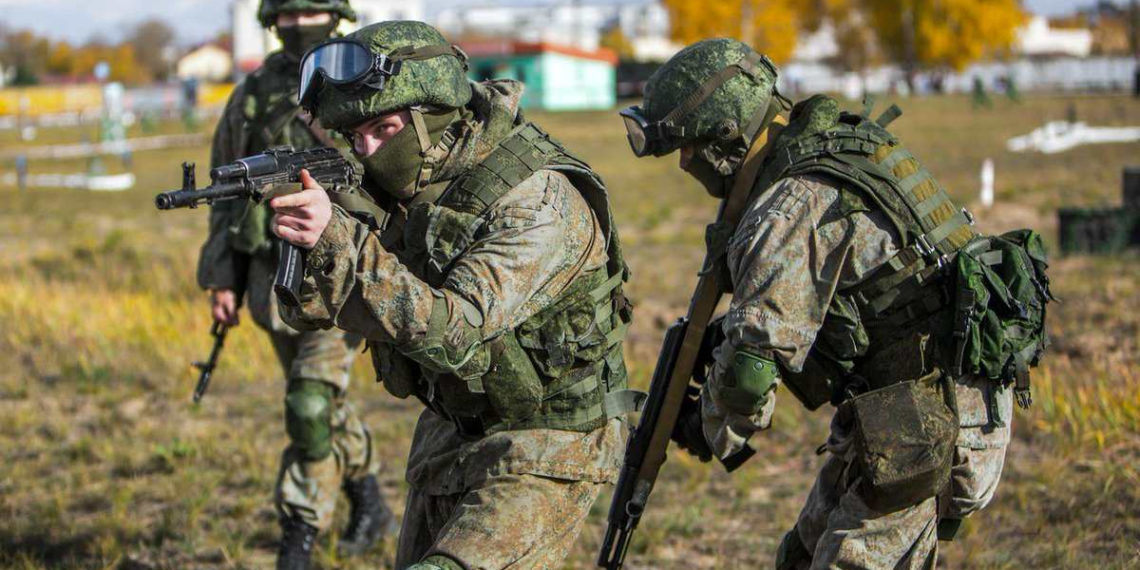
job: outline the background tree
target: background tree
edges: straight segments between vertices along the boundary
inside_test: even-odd
[[[623,32],[620,26],[615,25],[603,31],[600,41],[600,46],[615,52],[621,60],[632,59],[634,52],[634,46]]]
[[[138,24],[127,38],[126,43],[132,45],[138,63],[156,80],[163,81],[167,79],[171,73],[171,63],[170,56],[176,36],[175,31],[168,25],[161,20],[149,19]]]
[[[1025,22],[1026,16],[1018,0],[858,0],[868,14],[869,20],[888,56],[901,64],[912,88],[914,75],[920,68],[961,70],[967,65],[988,55],[1002,55],[1008,52],[1015,39],[1016,30]]]
[[[749,44],[755,49],[766,54],[777,63],[783,63],[790,59],[794,51],[799,30],[803,27],[802,16],[804,3],[793,0],[731,0],[712,2],[701,0],[664,0],[664,4],[669,11],[672,24],[672,38],[676,41],[686,44],[709,38],[720,37],[734,37]]]

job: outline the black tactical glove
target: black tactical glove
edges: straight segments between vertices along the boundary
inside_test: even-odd
[[[680,447],[696,457],[702,462],[709,462],[713,456],[712,451],[704,436],[700,412],[699,389],[694,386],[690,386],[681,406],[676,424],[671,435],[671,440],[677,443]]]

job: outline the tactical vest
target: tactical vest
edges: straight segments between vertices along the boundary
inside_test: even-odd
[[[819,176],[830,180],[841,192],[839,216],[873,210],[884,212],[901,240],[899,252],[861,284],[836,292],[802,374],[788,374],[786,385],[811,410],[826,402],[842,400],[845,384],[852,378],[870,378],[880,386],[904,379],[917,368],[899,360],[942,356],[930,337],[946,331],[951,314],[945,269],[958,251],[977,236],[970,213],[956,205],[926,169],[885,127],[901,113],[894,105],[876,120],[869,119],[870,105],[861,115],[840,112],[836,100],[818,95],[794,106],[788,125],[777,138],[753,190],[762,191],[781,179],[796,176]],[[916,344],[921,337],[922,346],[899,346],[899,342]]]
[[[552,303],[514,329],[484,342],[485,355],[474,358],[476,369],[487,372],[464,378],[454,374],[437,375],[381,342],[369,345],[381,381],[398,398],[414,394],[429,408],[453,421],[462,435],[475,438],[503,430],[546,428],[586,432],[602,426],[607,420],[636,410],[644,395],[628,389],[621,343],[630,325],[632,309],[621,290],[630,273],[625,264],[602,179],[534,124],[524,123],[503,139],[482,162],[451,183],[436,202],[420,204],[409,209],[402,249],[396,254],[411,270],[436,289],[442,286],[454,262],[477,241],[488,211],[498,199],[542,168],[565,175],[586,200],[601,226],[608,256],[607,266],[580,275]]]

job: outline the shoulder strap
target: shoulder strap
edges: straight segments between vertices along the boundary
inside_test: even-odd
[[[513,188],[547,165],[561,147],[549,139],[548,135],[532,123],[524,123],[509,133],[488,155],[484,160],[472,168],[449,187],[439,201],[439,205],[470,215],[481,216],[500,198]]]

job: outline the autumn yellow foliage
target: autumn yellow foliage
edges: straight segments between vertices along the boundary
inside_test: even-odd
[[[816,29],[826,21],[832,24],[839,45],[838,64],[843,68],[856,70],[878,63],[885,57],[904,64],[908,68],[947,68],[960,69],[978,59],[1006,54],[1015,38],[1016,29],[1024,23],[1026,16],[1018,0],[733,0],[718,2],[699,0],[664,0],[672,19],[674,40],[687,44],[711,37],[733,37],[745,41],[780,64],[792,58],[800,32]]]
[[[750,0],[715,2],[687,0],[663,0],[671,16],[673,40],[688,44],[704,39],[718,37],[730,37],[739,39],[749,44],[755,49],[766,54],[778,64],[790,59],[794,51],[799,30],[804,26],[802,4],[794,0]]]
[[[882,45],[895,59],[921,67],[931,68],[944,67],[960,70],[967,65],[984,57],[1005,55],[1014,40],[1016,29],[1024,23],[1026,16],[1018,0],[859,0],[865,7]]]

